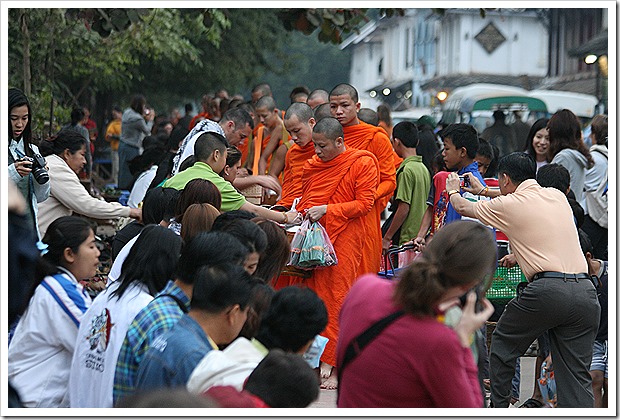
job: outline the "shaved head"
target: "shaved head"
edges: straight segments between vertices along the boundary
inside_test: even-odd
[[[305,103],[292,103],[286,111],[284,118],[285,121],[290,119],[292,116],[296,116],[300,122],[306,122],[315,116],[310,106]]]
[[[260,108],[264,108],[268,110],[269,111],[274,111],[276,107],[276,104],[274,99],[270,96],[262,96],[256,103],[255,107],[256,109]]]
[[[322,89],[314,89],[309,95],[306,102],[313,110],[317,106],[329,102],[329,94],[326,90]]]
[[[332,117],[326,117],[317,122],[313,130],[313,133],[322,134],[329,140],[334,141],[339,137],[344,137],[343,128],[339,121]]]
[[[262,97],[267,96],[272,96],[272,94],[270,86],[266,83],[262,83],[257,85],[253,88],[251,92],[252,102],[255,103]]]
[[[317,121],[318,121],[326,117],[331,117],[330,103],[325,103],[320,105],[319,105],[315,108],[314,109],[314,116],[316,120]]]
[[[353,86],[349,84],[344,83],[340,84],[333,88],[329,95],[329,97],[348,95],[353,101],[357,103],[359,98],[357,90]]]
[[[358,118],[364,122],[375,126],[379,126],[378,125],[379,120],[377,112],[369,108],[361,108],[359,112],[358,113]]]
[[[266,83],[262,83],[257,85],[252,89],[252,93],[260,93],[264,96],[265,95],[271,95],[272,93],[270,86]]]

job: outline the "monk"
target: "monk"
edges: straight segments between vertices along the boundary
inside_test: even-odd
[[[313,114],[312,110],[306,103],[293,103],[286,111],[284,119],[284,123],[286,128],[289,133],[294,144],[289,150],[286,155],[284,169],[282,189],[282,196],[277,204],[290,209],[295,198],[302,196],[302,185],[301,180],[303,168],[306,162],[315,155],[314,146],[312,142],[312,131],[316,123]]]
[[[261,83],[253,87],[251,94],[251,100],[253,105],[256,105],[257,101],[264,96],[272,96],[272,91],[270,85],[266,83]]]
[[[295,86],[291,91],[289,95],[290,100],[291,104],[295,103],[296,102],[306,103],[307,100],[310,93],[309,89],[305,86]]]
[[[262,149],[258,165],[258,174],[266,174],[272,157],[278,147],[284,144],[289,148],[292,146],[288,133],[280,116],[280,111],[277,107],[273,98],[269,96],[264,96],[257,101],[256,106],[256,113],[262,123],[265,127],[265,133],[262,140]],[[284,161],[276,168],[269,168],[269,174],[273,176],[278,177],[284,166]]]
[[[318,105],[314,108],[313,108],[315,120],[318,122],[319,121],[323,118],[326,117],[331,117],[331,112],[329,103],[326,103]]]
[[[207,119],[213,119],[213,115],[211,113],[211,102],[214,97],[212,94],[206,94],[202,96],[201,103],[202,111],[192,118],[190,121],[188,129],[190,130],[200,121]]]
[[[307,104],[313,109],[320,105],[325,103],[329,103],[329,94],[326,90],[322,89],[314,89],[309,95],[306,101]]]
[[[330,107],[331,113],[343,126],[345,139],[348,147],[371,152],[377,159],[380,165],[379,182],[372,211],[365,218],[365,239],[361,241],[363,252],[359,274],[376,273],[379,269],[382,252],[381,215],[385,209],[396,187],[396,180],[394,160],[394,152],[389,138],[382,128],[370,125],[359,120],[357,114],[360,108],[357,89],[348,84],[338,84],[330,93]]]
[[[332,389],[337,388],[336,345],[338,334],[338,317],[343,300],[359,274],[360,261],[362,254],[360,239],[365,237],[366,224],[364,219],[372,210],[379,177],[379,165],[376,158],[370,152],[345,147],[342,127],[335,118],[326,117],[314,126],[312,140],[316,154],[304,164],[302,176],[302,198],[297,208],[312,221],[319,221],[325,228],[334,247],[338,260],[338,265],[315,269],[306,283],[326,304],[328,311],[328,325],[321,334],[329,339],[321,360],[321,388]]]

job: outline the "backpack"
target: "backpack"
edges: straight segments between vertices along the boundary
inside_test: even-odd
[[[607,194],[608,180],[608,174],[607,170],[604,177],[598,187],[593,191],[586,191],[585,193],[586,205],[590,218],[603,228],[608,229],[608,198]],[[602,152],[601,154],[607,158]]]

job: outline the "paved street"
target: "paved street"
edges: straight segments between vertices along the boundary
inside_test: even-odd
[[[523,357],[521,360],[521,375],[520,394],[521,398],[517,405],[518,406],[526,400],[531,397],[533,391],[534,381],[535,357]],[[337,392],[334,390],[321,390],[320,392],[319,399],[314,403],[309,406],[312,408],[336,408],[336,400]]]

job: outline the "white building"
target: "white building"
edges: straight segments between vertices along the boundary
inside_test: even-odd
[[[485,17],[481,17],[479,8],[466,9],[446,9],[442,16],[427,9],[407,9],[404,17],[381,18],[366,25],[358,35],[349,37],[340,48],[353,48],[350,82],[359,90],[363,106],[375,107],[382,102],[388,102],[394,110],[409,107],[426,107],[438,104],[434,97],[437,92],[477,82],[494,83],[512,85],[530,89],[548,73],[548,32],[538,12],[530,9],[502,9],[498,12],[487,12]]]
[[[341,44],[341,49],[353,48],[350,76],[350,83],[358,89],[362,106],[373,108],[383,102],[389,103],[393,109],[407,108],[413,106],[428,106],[430,102],[427,94],[425,98],[419,84],[435,76],[436,20],[430,9],[407,9],[403,17],[383,18],[370,22],[362,28],[360,34],[350,37]]]

